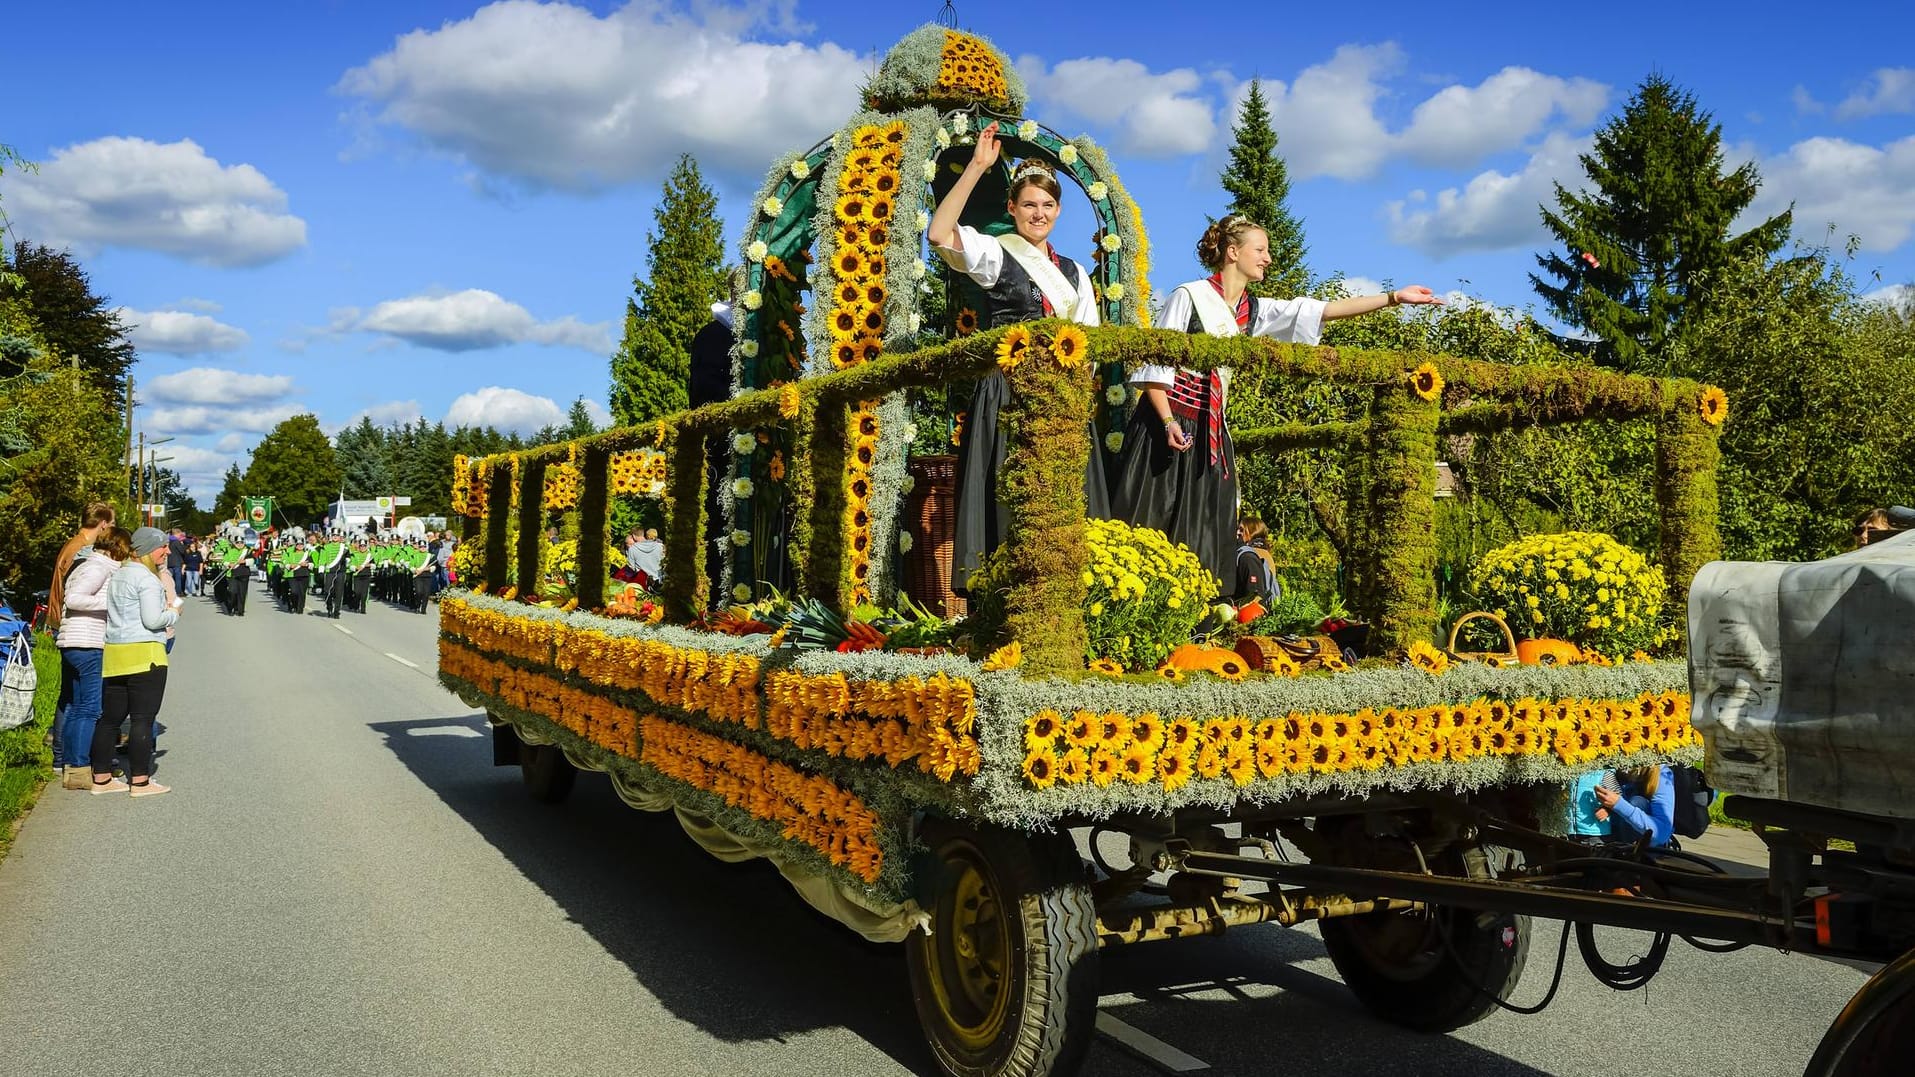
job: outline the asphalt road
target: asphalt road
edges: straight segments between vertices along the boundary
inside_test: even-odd
[[[223,618],[209,602],[189,602],[170,674],[159,775],[176,792],[141,802],[49,789],[0,870],[0,1065],[9,1077],[68,1074],[85,1065],[135,1075],[772,1075],[928,1074],[898,948],[873,946],[807,909],[765,864],[723,865],[696,849],[669,819],[627,809],[600,776],[586,775],[566,805],[541,807],[523,796],[515,769],[493,769],[482,720],[434,682],[435,619],[381,607],[340,620],[279,614],[258,590],[246,619]],[[1540,1017],[1500,1014],[1446,1038],[1416,1037],[1369,1017],[1341,985],[1314,932],[1271,927],[1105,955],[1103,1008],[1110,1033],[1095,1042],[1085,1074],[1115,1077],[1186,1071],[1238,1075],[1590,1075],[1713,1072],[1794,1077],[1866,971],[1834,962],[1761,950],[1709,956],[1678,945],[1647,991],[1616,995],[1593,981],[1572,955],[1556,1003]],[[1519,1003],[1541,997],[1554,965],[1555,926],[1539,923]],[[1604,932],[1612,960],[1641,951],[1642,936]]]

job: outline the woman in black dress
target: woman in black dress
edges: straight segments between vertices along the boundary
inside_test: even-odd
[[[958,222],[976,185],[1001,159],[995,121],[980,131],[972,160],[934,212],[927,238],[942,260],[983,288],[985,309],[979,313],[980,330],[1058,316],[1089,326],[1099,325],[1097,302],[1087,274],[1080,265],[1058,254],[1047,241],[1059,214],[1061,189],[1049,167],[1028,158],[1011,174],[1008,209],[1016,231],[998,238]],[[997,476],[1004,460],[1007,441],[998,416],[1009,395],[1003,373],[994,371],[979,382],[972,399],[960,452],[957,532],[954,545],[953,590],[965,591],[969,576],[1004,539],[1008,523],[1007,507],[996,500]],[[1107,519],[1111,514],[1100,454],[1093,436],[1085,489],[1087,516]]]
[[[1224,588],[1231,585],[1239,543],[1235,532],[1239,503],[1234,447],[1224,420],[1228,369],[1206,374],[1168,366],[1144,365],[1129,380],[1141,392],[1126,429],[1112,502],[1115,518],[1161,531],[1193,551]],[[1382,295],[1348,297],[1328,302],[1309,297],[1287,299],[1253,298],[1246,289],[1262,279],[1271,260],[1264,228],[1234,213],[1210,225],[1196,247],[1199,261],[1214,271],[1208,278],[1183,284],[1170,294],[1159,323],[1163,328],[1220,336],[1254,335],[1313,345],[1319,340],[1323,323],[1401,304],[1440,304],[1444,301],[1424,286],[1410,286]]]

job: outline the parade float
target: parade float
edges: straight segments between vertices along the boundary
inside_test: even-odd
[[[1524,907],[1483,897],[1518,864],[1584,854],[1560,839],[1565,786],[1581,773],[1699,759],[1684,661],[1639,655],[1552,666],[1460,653],[1437,636],[1433,519],[1439,438],[1596,420],[1646,419],[1654,430],[1659,543],[1648,572],[1677,625],[1696,569],[1717,556],[1716,437],[1727,408],[1719,389],[1580,366],[1534,367],[1186,335],[1149,328],[1149,248],[1142,217],[1099,147],[1024,117],[1025,92],[1005,55],[980,38],[935,26],[908,35],[867,83],[864,110],[820,144],[774,163],[741,242],[731,398],[642,425],[458,464],[452,495],[465,524],[460,576],[477,582],[441,601],[441,682],[492,718],[498,763],[519,765],[536,797],[562,798],[579,770],[603,772],[634,808],[675,812],[689,835],[721,858],[768,858],[810,904],[872,940],[904,942],[923,1028],[939,1065],[952,1074],[1071,1073],[1092,1033],[1099,949],[1220,932],[1235,924],[1316,922],[1344,980],[1382,1017],[1438,1032],[1481,1018],[1515,985],[1529,946]],[[1333,383],[1366,402],[1360,419],[1236,432],[1238,454],[1336,452],[1350,471],[1349,605],[1369,625],[1365,661],[1317,660],[1113,638],[1111,617],[1161,627],[1209,598],[1159,537],[1084,517],[1086,454],[1118,451],[1126,406],[1125,371],[1145,362],[1268,371],[1297,383]],[[1101,329],[1049,320],[981,333],[966,291],[925,258],[931,208],[994,119],[1012,156],[1041,158],[1092,206]],[[1012,523],[960,632],[917,636],[870,612],[918,608],[898,587],[911,550],[936,539],[909,464],[925,438],[913,400],[995,370],[1010,380],[1000,492]],[[607,582],[609,507],[616,498],[649,499],[664,522],[663,586],[645,597]],[[1618,554],[1566,546],[1510,570],[1620,574]],[[1000,232],[1007,167],[965,221]],[[545,538],[555,519],[568,537],[559,560]],[[717,578],[707,571],[707,541],[724,549]],[[725,470],[708,471],[711,442],[723,443]],[[1095,871],[1072,838],[1089,830]]]

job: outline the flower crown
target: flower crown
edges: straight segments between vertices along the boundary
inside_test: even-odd
[[[1040,176],[1055,181],[1054,171],[1046,164],[1040,160],[1032,158],[1025,158],[1014,171],[1011,178],[1011,184],[1014,188],[1018,183],[1029,177]]]

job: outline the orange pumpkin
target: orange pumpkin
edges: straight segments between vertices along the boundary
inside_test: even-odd
[[[1207,672],[1233,679],[1240,679],[1250,670],[1244,658],[1234,650],[1189,642],[1174,649],[1166,661],[1169,666],[1188,672]]]
[[[1569,665],[1581,661],[1582,653],[1579,647],[1571,641],[1549,638],[1524,639],[1517,643],[1517,655],[1522,664],[1539,665]]]

